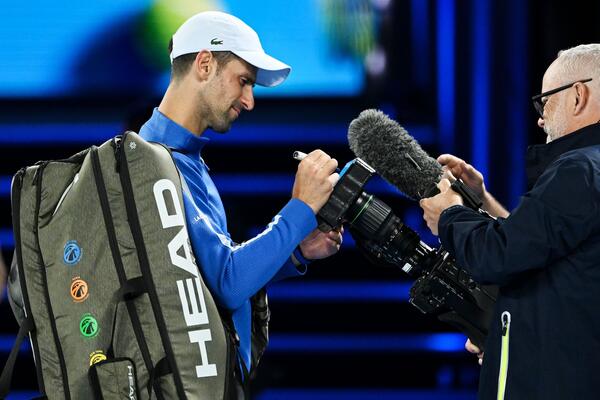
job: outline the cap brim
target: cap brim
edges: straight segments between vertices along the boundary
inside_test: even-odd
[[[291,71],[291,67],[284,63],[262,52],[242,51],[231,51],[235,54],[258,69],[257,73],[256,84],[263,86],[270,87],[276,86],[282,83],[287,77]]]

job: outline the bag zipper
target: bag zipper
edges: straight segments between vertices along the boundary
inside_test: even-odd
[[[39,161],[34,165],[38,167],[34,173],[34,175],[32,181],[32,185],[35,186],[39,186],[41,182],[43,174],[43,171],[47,165],[48,165],[49,161]]]
[[[506,385],[508,368],[509,362],[509,343],[510,333],[511,315],[509,311],[504,311],[501,316],[502,331],[501,346],[501,354],[499,374],[498,381],[498,387],[497,400],[504,400],[505,394]]]
[[[114,155],[116,160],[115,171],[120,174],[120,170],[121,156],[120,154],[121,150],[121,145],[127,132],[123,135],[118,135],[114,137],[111,141],[111,145],[113,148]]]
[[[112,216],[105,182],[103,176],[98,147],[92,146],[90,153],[95,182],[104,220],[110,249],[117,276],[121,287],[126,283],[127,279],[119,249],[118,242]],[[119,298],[115,307],[115,311],[113,315],[113,324],[110,347],[107,350],[107,354],[112,353],[109,357],[114,358],[114,346],[115,324],[119,304],[124,300],[131,324],[146,370],[150,374],[154,367],[148,347],[141,325],[139,317],[134,303],[121,298]],[[158,382],[151,382],[154,386],[156,396],[158,400],[165,400],[160,388]],[[118,145],[114,148],[116,160],[119,160],[117,152],[120,149]],[[113,138],[113,144],[117,138]]]

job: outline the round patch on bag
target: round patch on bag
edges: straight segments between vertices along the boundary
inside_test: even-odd
[[[94,337],[98,334],[99,328],[97,321],[91,314],[87,313],[82,316],[79,326],[82,335],[89,338]]]
[[[70,292],[71,296],[75,302],[82,302],[88,298],[89,292],[88,283],[79,277],[75,277],[72,281],[70,288]]]
[[[76,240],[71,240],[66,243],[64,249],[63,259],[65,263],[69,265],[73,265],[79,262],[81,258],[82,251]]]
[[[100,350],[96,350],[98,351],[95,351],[90,354],[90,358],[89,365],[91,366],[101,361],[103,361],[107,359],[106,355]]]

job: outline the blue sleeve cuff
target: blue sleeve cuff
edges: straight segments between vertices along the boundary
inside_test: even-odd
[[[307,266],[302,264],[298,266],[295,266],[290,257],[270,282],[273,283],[285,279],[301,276],[305,275],[307,271]]]
[[[304,257],[299,247],[295,247],[297,248],[293,251],[293,255],[296,259],[301,265],[307,265],[311,263],[313,261]]]

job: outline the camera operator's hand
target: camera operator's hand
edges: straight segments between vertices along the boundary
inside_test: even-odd
[[[423,217],[432,233],[437,236],[438,234],[438,224],[441,212],[454,205],[463,205],[462,197],[450,188],[451,184],[449,180],[444,178],[437,185],[441,193],[433,197],[422,199],[419,204],[424,211]]]
[[[468,338],[465,344],[465,349],[469,352],[477,355],[479,365],[482,365],[483,361],[484,353],[475,345],[469,340]]]
[[[339,178],[338,174],[334,172],[338,165],[337,161],[329,156],[321,150],[315,150],[299,163],[292,192],[292,197],[300,200],[306,203],[313,211],[316,214],[327,201],[332,193],[335,184]]]
[[[443,166],[443,170],[451,173],[456,179],[460,179],[481,198],[483,199],[485,192],[486,192],[483,175],[471,165],[467,163],[463,160],[451,154],[442,154],[436,160]]]
[[[338,252],[341,246],[343,239],[343,234],[344,230],[341,226],[339,229],[332,230],[328,232],[323,232],[318,229],[316,229],[307,236],[299,245],[302,255],[309,260],[314,260],[326,258]]]
[[[456,179],[460,179],[471,189],[478,195],[483,202],[483,209],[493,216],[506,218],[510,213],[486,190],[483,175],[471,165],[467,163],[463,160],[451,154],[442,154],[436,159],[443,167],[444,172],[444,177],[449,178],[448,173]]]

